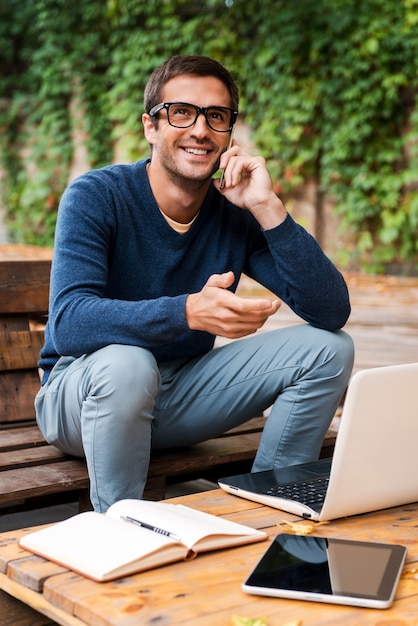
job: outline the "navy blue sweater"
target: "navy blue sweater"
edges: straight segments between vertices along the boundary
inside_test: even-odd
[[[146,159],[130,165],[115,165],[86,173],[73,182],[64,193],[59,208],[52,268],[49,318],[39,365],[45,371],[44,382],[60,355],[81,356],[113,343],[135,345],[149,349],[160,362],[202,354],[212,349],[215,337],[209,333],[189,330],[185,315],[185,302],[188,294],[200,291],[211,274],[233,270],[236,280],[231,289],[235,290],[240,277],[244,273],[268,288],[284,301],[303,319],[314,326],[335,331],[344,325],[350,313],[349,297],[344,279],[311,236],[288,215],[283,224],[265,232],[250,213],[231,204],[211,185],[197,218],[187,233],[181,235],[171,228],[160,212],[151,190],[146,172]]]

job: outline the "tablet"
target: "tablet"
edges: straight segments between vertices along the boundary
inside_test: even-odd
[[[297,535],[281,534],[276,537],[252,572],[241,587],[246,593],[276,597],[385,609],[392,604],[397,585],[401,574],[407,551],[404,546],[391,544]]]

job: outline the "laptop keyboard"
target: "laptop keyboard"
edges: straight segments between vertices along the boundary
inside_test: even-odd
[[[267,490],[267,495],[278,497],[295,501],[308,505],[317,504],[321,504],[324,500],[329,481],[329,477],[328,476],[324,478],[316,478],[311,480],[294,483],[276,485]]]

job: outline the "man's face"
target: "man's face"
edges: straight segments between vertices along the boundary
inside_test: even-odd
[[[217,171],[220,157],[227,145],[229,137],[229,132],[216,132],[209,127],[203,114],[199,115],[194,125],[187,128],[177,128],[170,125],[167,119],[167,112],[164,108],[158,115],[158,127],[154,128],[149,116],[144,116],[144,126],[147,139],[152,145],[152,162],[162,167],[171,178],[204,181],[208,179]],[[214,77],[203,77],[185,74],[176,77],[167,82],[163,89],[162,96],[162,102],[180,102],[192,104],[202,107],[215,106],[231,107],[230,96],[227,88],[221,81]]]

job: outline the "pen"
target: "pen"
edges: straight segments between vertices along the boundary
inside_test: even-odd
[[[136,519],[129,516],[120,516],[124,520],[133,523],[153,532],[166,536],[174,540],[181,542],[181,538],[177,535],[168,531],[146,523]]]

